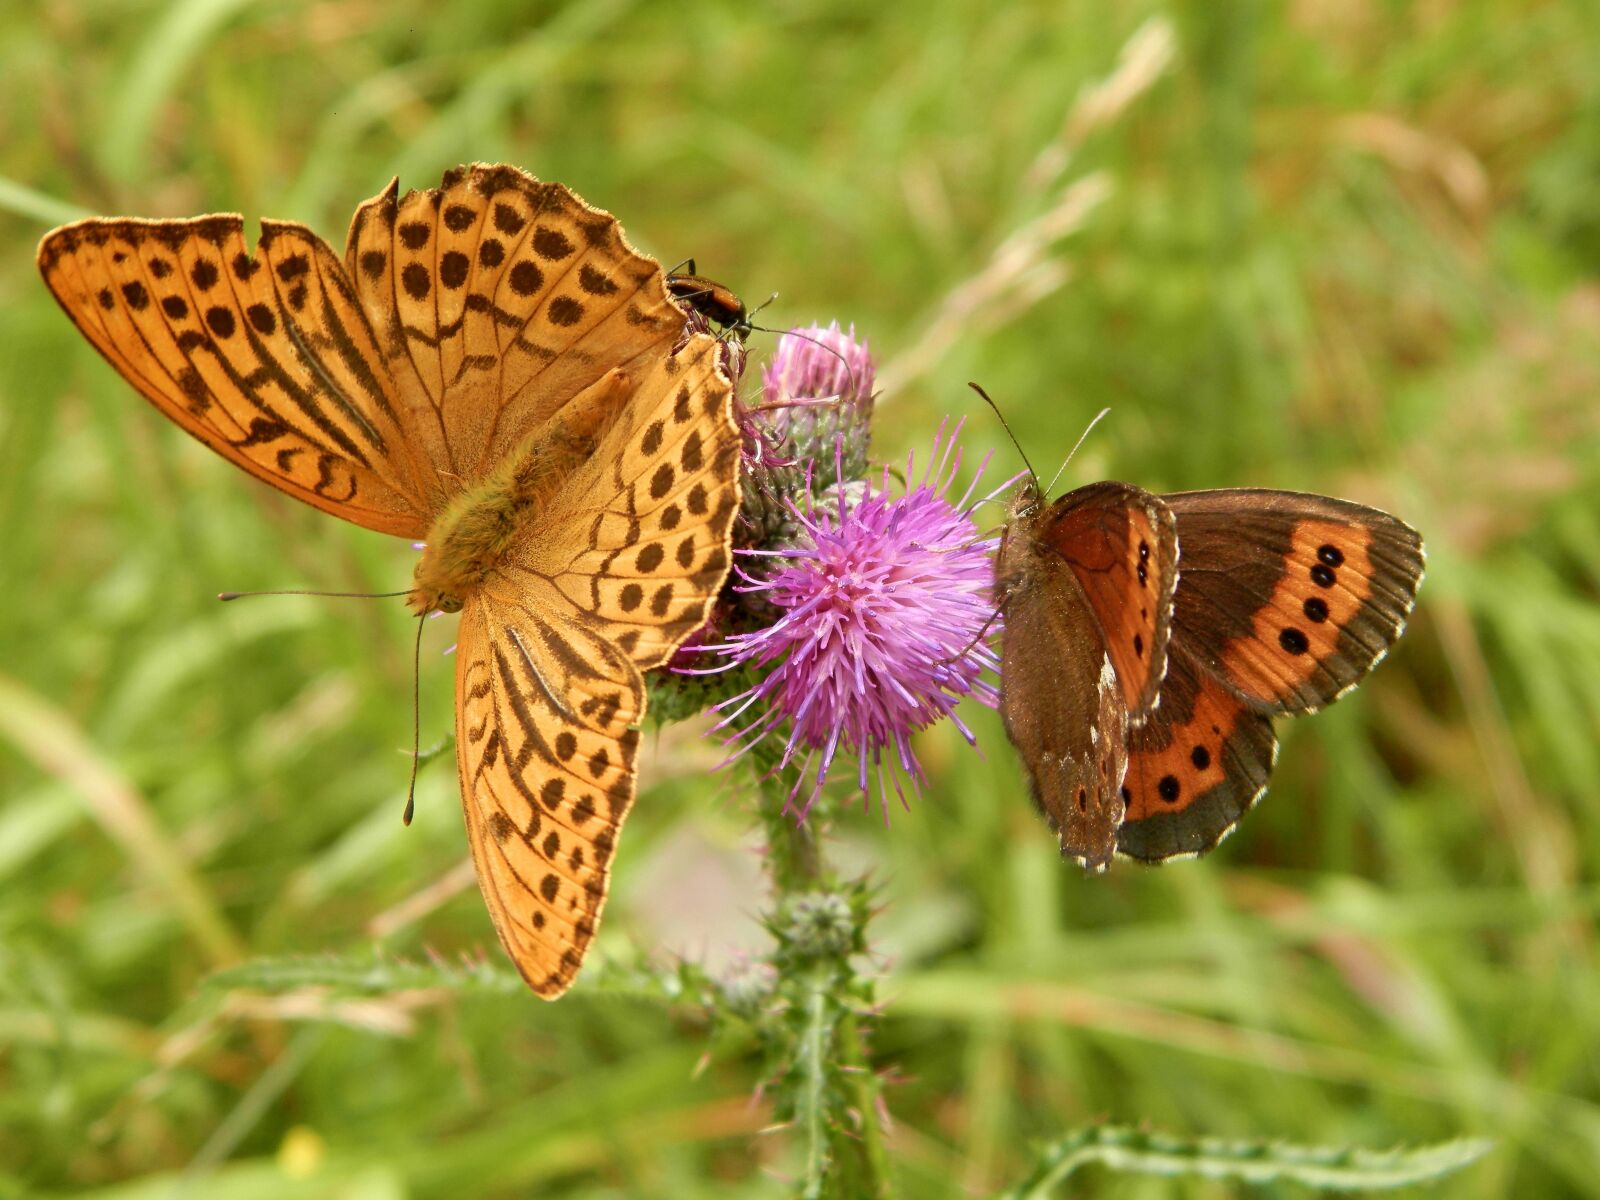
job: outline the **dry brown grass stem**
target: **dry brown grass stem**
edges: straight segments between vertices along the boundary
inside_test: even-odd
[[[1125,44],[1110,75],[1085,85],[1067,112],[1057,134],[1040,149],[1018,189],[1027,209],[1034,210],[1044,200],[1046,207],[1001,236],[985,264],[949,290],[910,346],[887,362],[877,376],[882,393],[890,397],[937,366],[958,339],[994,330],[1018,318],[1072,278],[1072,264],[1056,250],[1058,244],[1082,229],[1096,210],[1110,198],[1115,187],[1109,174],[1099,170],[1075,179],[1066,178],[1078,151],[1091,136],[1114,123],[1163,76],[1175,57],[1176,37],[1169,21],[1154,17],[1139,28]]]

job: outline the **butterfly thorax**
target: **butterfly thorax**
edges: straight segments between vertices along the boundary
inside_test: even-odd
[[[1029,558],[1040,550],[1040,542],[1033,532],[1044,506],[1042,493],[1031,480],[1022,484],[1011,505],[997,556],[993,597],[996,606],[1003,610],[1014,591],[1026,580]]]
[[[418,615],[433,611],[456,612],[478,590],[514,545],[528,523],[542,511],[559,485],[588,454],[544,444],[526,447],[524,453],[495,471],[482,483],[458,495],[432,525],[414,575],[414,589],[407,602]]]
[[[434,611],[458,612],[467,598],[479,589],[506,552],[531,508],[519,502],[502,487],[491,481],[457,496],[430,530],[414,575],[414,588],[407,603],[419,615]]]
[[[594,454],[601,435],[631,391],[627,375],[616,368],[523,438],[482,481],[455,495],[432,525],[414,575],[414,587],[407,604],[420,615],[433,611],[456,612],[479,589],[577,466]]]

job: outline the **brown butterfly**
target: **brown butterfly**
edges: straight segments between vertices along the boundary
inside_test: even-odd
[[[996,597],[1004,617],[1001,707],[1006,729],[1028,769],[1034,798],[1060,835],[1063,854],[1102,870],[1115,852],[1147,862],[1196,855],[1214,847],[1263,794],[1277,755],[1271,717],[1310,712],[1341,697],[1373,667],[1401,634],[1423,574],[1423,545],[1416,531],[1379,510],[1322,496],[1257,488],[1155,495],[1127,483],[1096,482],[1048,503],[1031,481],[1016,498],[999,552]]]
[[[476,165],[447,172],[439,188],[399,195],[396,182],[356,211],[343,260],[305,226],[267,220],[252,252],[237,214],[178,220],[90,219],[50,232],[39,247],[40,272],[68,316],[117,371],[176,424],[254,476],[316,507],[370,529],[426,542],[407,601],[415,612],[461,612],[457,666],[457,751],[466,820],[479,882],[504,947],[534,992],[550,999],[574,979],[601,917],[617,835],[635,794],[635,757],[646,697],[641,673],[662,663],[701,622],[728,573],[731,517],[738,506],[739,434],[716,339],[687,331],[658,264],[629,248],[614,217],[511,166]]]

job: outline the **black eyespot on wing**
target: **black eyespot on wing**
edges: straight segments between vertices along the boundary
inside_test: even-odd
[[[431,284],[428,270],[419,263],[411,263],[405,267],[402,273],[402,283],[407,293],[413,298],[419,300],[425,299],[429,293]]]
[[[524,260],[516,263],[510,271],[509,280],[512,290],[520,296],[526,297],[537,292],[543,283],[543,272],[531,261]]]
[[[459,288],[465,283],[470,265],[467,256],[459,251],[452,250],[445,253],[440,261],[439,272],[441,282],[448,288],[453,289]]]

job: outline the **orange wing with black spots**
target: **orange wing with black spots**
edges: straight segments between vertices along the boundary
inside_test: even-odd
[[[448,171],[439,187],[399,194],[397,182],[356,210],[343,263],[317,235],[300,225],[264,220],[259,250],[252,256],[237,214],[181,220],[91,219],[53,230],[39,245],[38,267],[64,310],[113,367],[178,425],[260,479],[329,512],[382,532],[420,538],[451,498],[492,471],[528,434],[612,369],[638,370],[671,350],[685,324],[654,261],[629,247],[614,216],[587,204],[560,183],[542,182],[511,166],[480,164]]]
[[[1360,681],[1398,639],[1413,605],[1424,567],[1422,540],[1415,530],[1380,510],[1328,497],[1260,489],[1231,489],[1164,496],[1176,517],[1181,553],[1174,611],[1174,640],[1248,702],[1269,713],[1308,713],[1337,699]]]
[[[1130,732],[1128,767],[1122,789],[1127,812],[1117,836],[1118,852],[1148,862],[1195,855],[1215,847],[1264,793],[1276,755],[1276,741],[1270,719],[1252,709],[1194,661],[1178,641],[1171,648],[1161,704],[1145,725]]]
[[[424,484],[432,474],[409,436],[398,389],[338,259],[316,235],[296,224],[265,222],[257,251],[252,255],[237,214],[186,220],[89,219],[54,230],[41,241],[37,263],[51,292],[83,335],[129,383],[181,428],[257,478],[329,513],[381,532],[419,538],[431,519]]]
[[[718,366],[721,347],[715,339],[699,334],[676,354],[657,361],[640,382],[640,394],[654,400],[630,405],[599,450],[557,495],[544,522],[551,529],[585,530],[587,537],[576,547],[569,538],[531,536],[520,541],[509,558],[510,569],[553,584],[571,605],[588,613],[641,671],[661,665],[690,633],[703,624],[731,564],[731,524],[739,502],[737,474],[740,445],[732,409],[732,387]]]
[[[628,369],[666,353],[683,328],[682,314],[670,301],[659,265],[629,247],[614,216],[591,206],[559,183],[540,181],[512,166],[478,164],[448,172],[439,187],[399,194],[397,181],[357,210],[349,233],[345,265],[378,336],[415,431],[439,474],[433,486],[441,495],[484,475],[530,432],[611,368]]]
[[[576,975],[599,924],[608,889],[610,859],[635,791],[634,761],[646,696],[639,672],[612,643],[554,596],[539,588],[489,586],[463,609],[458,646],[457,747],[466,823],[480,887],[503,946],[533,991],[547,1000],[563,993]]]

